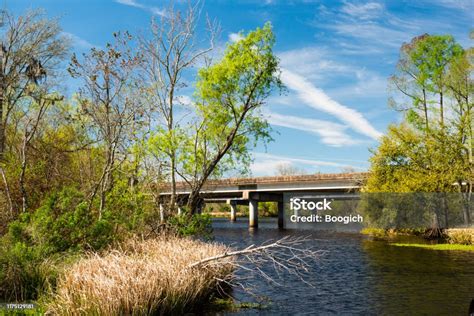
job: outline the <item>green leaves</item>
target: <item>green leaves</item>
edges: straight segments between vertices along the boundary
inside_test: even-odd
[[[262,28],[257,28],[239,41],[229,44],[222,59],[214,65],[199,70],[195,94],[197,111],[200,118],[198,154],[205,155],[212,153],[214,157],[206,157],[211,165],[216,159],[221,164],[247,166],[249,161],[248,146],[260,141],[266,142],[271,140],[269,125],[261,114],[260,109],[264,104],[266,99],[274,89],[281,89],[282,85],[279,76],[278,58],[273,53],[273,46],[276,41],[269,22]],[[203,156],[200,160],[204,160]]]

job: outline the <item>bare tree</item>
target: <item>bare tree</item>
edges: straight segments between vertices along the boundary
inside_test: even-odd
[[[21,196],[22,212],[26,212],[28,207],[28,193],[25,184],[26,171],[28,159],[28,153],[31,147],[31,143],[37,133],[38,133],[40,125],[49,107],[58,101],[61,101],[64,97],[56,95],[45,95],[45,91],[38,91],[31,94],[32,98],[31,105],[20,115],[21,125],[23,129],[22,132],[22,139],[20,149],[20,166],[19,185]]]
[[[192,5],[190,1],[185,12],[178,11],[171,5],[164,16],[157,20],[153,20],[151,24],[151,37],[142,36],[140,40],[142,53],[144,57],[143,69],[145,76],[145,84],[148,88],[147,95],[148,99],[163,121],[163,126],[160,130],[168,140],[165,144],[159,144],[161,152],[165,153],[168,166],[171,196],[169,202],[169,211],[175,210],[176,204],[176,184],[177,152],[179,145],[179,121],[176,116],[179,106],[182,102],[180,92],[186,85],[183,75],[199,62],[204,60],[209,52],[213,49],[215,37],[218,33],[218,25],[208,20],[207,38],[200,40],[200,35],[197,34],[196,29],[201,13],[201,2]]]
[[[276,166],[276,172],[275,170],[276,175],[284,176],[299,175],[303,175],[307,173],[304,169],[295,166],[289,163],[281,163]]]
[[[90,206],[98,193],[100,197],[99,218],[104,210],[106,202],[106,194],[111,191],[114,185],[114,171],[125,159],[127,147],[135,124],[144,114],[137,92],[135,76],[137,68],[141,61],[140,55],[132,51],[128,46],[131,36],[127,33],[123,34],[117,33],[114,34],[115,44],[107,44],[106,50],[92,48],[89,54],[84,54],[82,62],[74,55],[71,60],[69,71],[74,78],[79,78],[83,81],[83,85],[78,94],[78,99],[83,113],[90,121],[91,131],[95,134],[97,141],[104,145],[104,161],[101,173],[98,180],[93,186],[90,201]]]

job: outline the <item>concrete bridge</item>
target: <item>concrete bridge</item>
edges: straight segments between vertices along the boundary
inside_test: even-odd
[[[258,227],[258,202],[277,202],[278,206],[278,227],[283,228],[283,214],[284,210],[283,197],[285,193],[307,193],[319,195],[326,197],[341,197],[353,195],[358,192],[368,173],[337,173],[333,174],[324,174],[302,175],[244,178],[233,178],[207,181],[200,193],[205,202],[212,203],[226,203],[230,205],[231,210],[230,221],[236,221],[237,205],[249,205],[249,227]],[[190,192],[189,187],[185,182],[178,182],[177,185],[178,206],[184,205]],[[172,193],[164,191],[159,194],[164,199]]]

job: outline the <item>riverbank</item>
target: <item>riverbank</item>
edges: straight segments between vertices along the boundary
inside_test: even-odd
[[[449,244],[425,244],[405,243],[390,243],[390,245],[400,247],[414,247],[428,249],[434,250],[451,251],[473,251],[474,253],[474,245]]]
[[[414,247],[434,250],[457,251],[474,251],[474,228],[458,228],[441,230],[441,236],[434,240],[428,240],[426,237],[426,229],[390,229],[366,228],[361,231],[362,235],[367,235],[377,239],[388,241],[390,245],[402,247]]]
[[[220,261],[218,265],[212,265],[212,269],[208,267],[191,268],[190,265],[203,259],[227,252],[230,248],[221,244],[204,242],[186,238],[168,237],[159,238],[141,241],[133,240],[120,247],[102,254],[91,254],[79,260],[63,271],[58,280],[56,289],[44,305],[46,310],[53,315],[74,315],[78,314],[111,315],[125,314],[129,315],[170,314],[180,314],[197,310],[217,296],[222,282],[231,278],[233,271],[232,259],[228,258]]]

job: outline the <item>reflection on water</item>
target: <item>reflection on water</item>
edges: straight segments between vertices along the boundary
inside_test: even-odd
[[[280,287],[268,283],[260,278],[254,279],[252,285],[256,294],[268,297],[271,301],[268,308],[263,310],[244,310],[228,314],[251,315],[285,315],[289,314],[306,315],[343,314],[386,315],[466,315],[470,302],[474,297],[474,254],[470,252],[437,251],[415,248],[391,246],[381,241],[373,241],[358,234],[317,231],[299,231],[293,230],[281,231],[277,229],[276,219],[261,219],[258,231],[249,231],[245,219],[233,223],[225,219],[217,219],[213,221],[215,240],[240,248],[289,235],[300,236],[310,236],[308,243],[320,249],[328,251],[312,269],[306,278],[314,287],[306,285],[293,276],[285,275]],[[236,289],[233,295],[240,301],[255,301],[254,297]],[[237,275],[245,275],[244,271],[238,271]],[[265,272],[271,272],[266,266]]]

